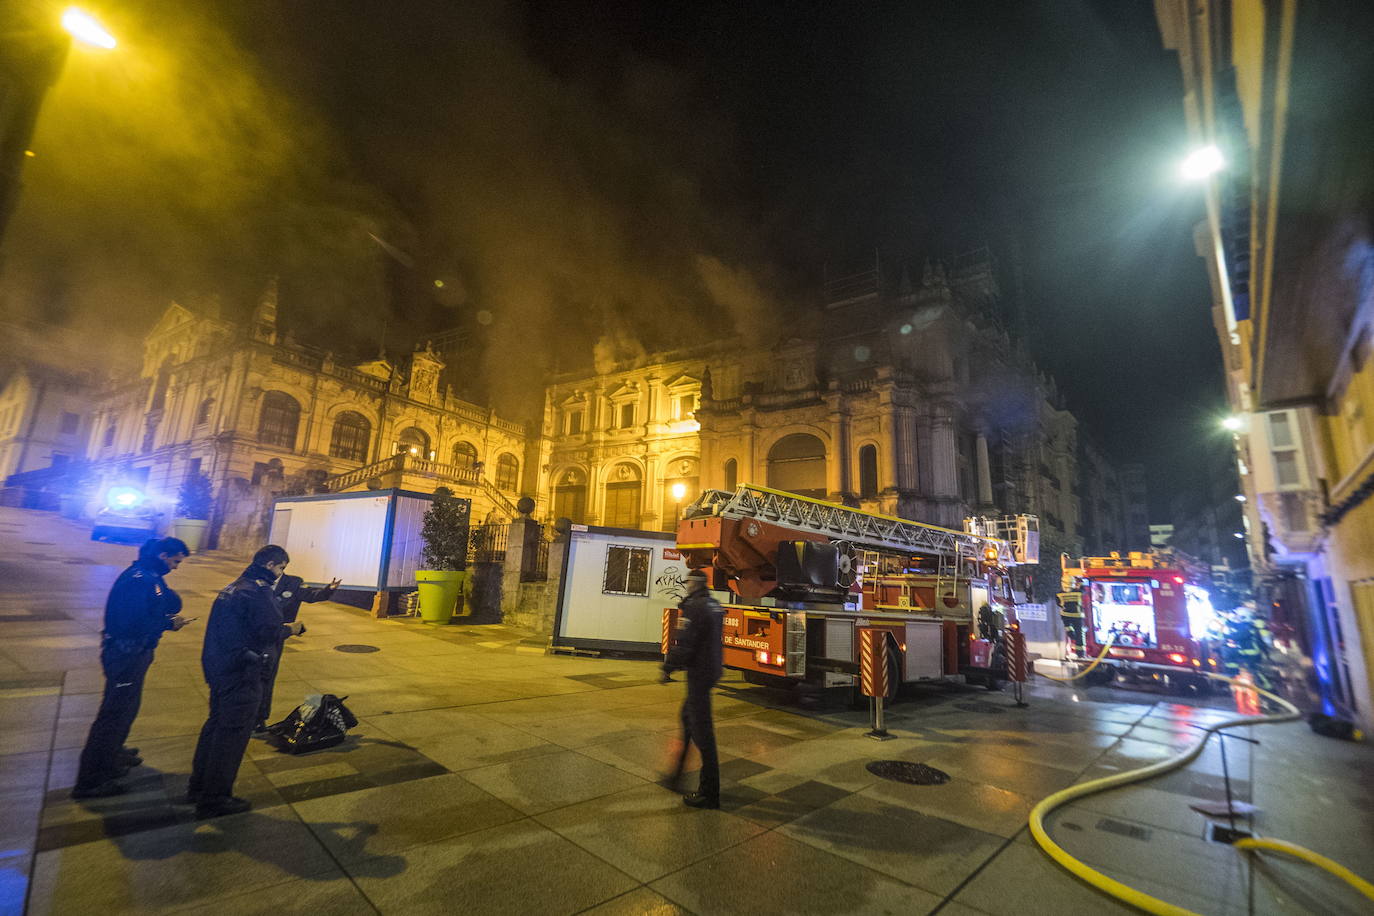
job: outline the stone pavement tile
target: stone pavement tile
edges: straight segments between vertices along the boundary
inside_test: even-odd
[[[737,814],[770,828],[791,822],[850,795],[849,791],[824,783],[812,781],[804,781],[764,796],[743,806],[732,809]],[[744,786],[754,791],[764,791],[757,786],[748,785]]]
[[[101,693],[104,688],[104,680],[103,673],[97,664],[90,667],[66,671],[62,684],[63,695],[83,693]]]
[[[655,785],[641,785],[622,792],[537,815],[535,819],[605,861],[642,882],[648,882],[743,841],[763,831],[765,827],[723,811],[699,811],[683,806],[680,796]]]
[[[530,915],[575,913],[627,892],[639,883],[533,820],[523,820],[411,848],[400,855],[388,857],[400,862],[387,876],[368,871],[370,859],[346,867],[368,899],[383,913],[428,914],[473,913]]]
[[[292,803],[295,810],[340,862],[349,863],[521,819],[522,814],[454,773],[440,776]]]
[[[1244,856],[1228,846],[1206,842],[1198,833],[1188,835],[1070,806],[1052,838],[1071,855],[1130,886],[1138,879],[1173,888],[1175,894],[1213,901],[1213,910],[1229,901],[1243,902],[1248,898],[1249,869]],[[1069,816],[1082,830],[1065,829]]]
[[[0,773],[4,773],[4,791],[8,793],[29,790],[43,791],[45,785],[50,762],[49,754],[46,750],[15,754],[7,753],[0,757]],[[0,810],[1,818],[4,810]]]
[[[1139,911],[1075,878],[1036,847],[1021,843],[1011,843],[1005,847],[973,877],[969,883],[953,900],[993,916],[1063,916],[1078,914],[1136,916]]]
[[[666,775],[673,766],[677,757],[678,739],[676,733],[657,733],[616,740],[578,748],[579,753],[611,765],[646,780],[655,781]],[[737,778],[727,772],[736,762],[760,766],[751,762],[720,755],[722,778],[728,780]],[[700,757],[693,748],[688,752],[685,773],[697,772],[700,765]]]
[[[163,912],[281,883],[292,878],[337,877],[339,872],[323,848],[288,808],[278,808],[207,821],[187,823],[39,853],[34,872],[30,911],[35,914]]]
[[[454,772],[551,753],[562,752],[564,748],[531,735],[524,731],[473,715],[470,724],[466,723],[460,729],[440,735],[412,737],[397,740]],[[391,717],[384,716],[366,720],[384,726]],[[445,713],[449,710],[436,710],[435,713]]]
[[[58,716],[62,698],[57,687],[14,689],[0,691],[0,734],[9,731],[49,727]]]
[[[1189,835],[1201,836],[1209,819],[1188,807],[1195,803],[1223,801],[1223,795],[1212,798],[1195,797],[1158,790],[1146,782],[1092,795],[1076,800],[1070,805],[1055,812],[1050,819],[1051,827],[1061,817],[1079,822],[1082,818],[1097,814],[1132,821]],[[1081,811],[1086,813],[1070,818],[1068,812]]]
[[[1043,736],[1006,735],[1002,736],[983,736],[962,743],[967,746],[982,746],[997,754],[1043,765],[1061,768],[1076,773],[1093,764],[1102,757],[1104,752],[1115,745],[1119,739],[1109,735],[1078,735],[1071,741],[1050,740]]]
[[[1031,763],[1003,756],[986,746],[962,746],[940,749],[935,753],[921,757],[919,761],[962,779],[1009,790],[1036,800],[1066,787],[1074,782],[1074,773],[1063,769]]]
[[[582,916],[693,916],[690,912],[646,887],[641,887],[606,902],[583,912]]]
[[[54,730],[51,723],[47,727],[19,729],[6,729],[3,733],[4,749],[7,754],[16,754],[45,752],[53,745]],[[84,733],[80,740],[84,742]]]
[[[771,830],[652,883],[652,890],[695,913],[756,915],[761,914],[817,914],[821,916],[876,913],[927,913],[939,902],[939,897]]]
[[[1002,846],[1003,838],[939,818],[919,814],[906,807],[861,793],[841,799],[778,829],[779,833],[942,896],[952,892],[963,880]]]
[[[374,916],[376,910],[347,876],[322,877],[297,879],[175,911],[179,913],[209,916],[276,916],[328,914],[328,916]]]
[[[40,791],[28,790],[16,790],[0,793],[0,854],[33,853],[37,840],[42,812],[42,796]]]
[[[647,732],[680,729],[680,721],[681,701],[671,701],[634,706],[618,707],[605,710],[605,715],[622,721],[631,727]]]
[[[1354,916],[1371,912],[1370,901],[1353,888],[1320,870],[1289,858],[1275,855],[1255,855],[1251,857],[1253,873],[1252,895],[1250,911],[1255,914],[1322,914],[1326,916]],[[1368,880],[1371,876],[1369,867],[1347,861],[1343,864],[1356,866],[1352,869]]]
[[[607,712],[594,711],[577,715],[539,722],[522,723],[519,727],[533,736],[567,748],[578,748],[599,743],[616,741],[638,737],[646,732],[675,730],[675,722],[657,722],[658,728],[650,728],[643,723],[632,722]]]
[[[565,751],[464,771],[466,779],[527,814],[535,814],[642,785],[644,781],[624,771],[572,751]]]
[[[1007,790],[954,777],[946,784],[934,786],[919,786],[880,779],[861,792],[866,797],[951,821],[971,828],[1005,837],[1011,837],[1025,825],[1033,800]]]
[[[799,743],[797,739],[767,728],[752,724],[750,717],[742,717],[715,723],[715,730],[717,745],[721,750],[740,757],[753,757],[793,746]]]

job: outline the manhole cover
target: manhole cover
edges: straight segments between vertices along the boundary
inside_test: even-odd
[[[368,653],[380,651],[379,647],[361,644],[343,644],[335,647],[335,650],[346,653]]]
[[[923,764],[904,761],[886,760],[869,762],[866,767],[868,771],[882,778],[914,785],[939,785],[947,783],[950,777],[947,773]]]

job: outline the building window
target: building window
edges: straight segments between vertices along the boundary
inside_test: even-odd
[[[553,494],[554,498],[553,514],[555,519],[566,518],[575,523],[583,523],[585,519],[586,485],[579,471],[569,470],[561,476]]]
[[[736,459],[731,458],[724,463],[723,479],[724,477],[724,490],[733,491],[738,487],[738,465]]]
[[[408,454],[423,459],[430,459],[430,440],[428,434],[415,427],[408,427],[399,434],[397,441],[396,452],[400,454]]]
[[[345,411],[338,416],[334,423],[331,435],[330,456],[344,460],[364,462],[369,452],[370,438],[370,421],[359,413],[351,411]]]
[[[289,395],[279,391],[269,391],[264,394],[259,423],[258,440],[262,444],[292,449],[295,445],[300,413],[300,406],[296,400]]]
[[[632,402],[619,405],[618,412],[619,428],[624,429],[629,429],[635,425],[635,406]]]
[[[459,441],[452,448],[452,464],[457,468],[465,470],[474,469],[478,463],[478,455],[476,447],[472,443],[465,441]]]
[[[76,434],[79,428],[80,418],[79,414],[68,412],[63,412],[60,419],[59,429],[59,433],[63,435],[71,435]]]
[[[860,448],[859,455],[859,481],[860,497],[868,499],[875,498],[878,494],[878,477],[877,454],[876,446],[870,444]]]
[[[114,445],[116,434],[116,427],[113,423],[106,428],[103,440],[103,447],[109,448]]]
[[[1291,411],[1276,411],[1268,415],[1268,432],[1277,485],[1281,487],[1294,488],[1300,487],[1302,482],[1294,424],[1294,417]]]
[[[696,398],[695,394],[685,394],[678,397],[674,400],[674,404],[673,415],[675,420],[683,420],[691,418],[696,408]]]
[[[198,427],[208,425],[214,404],[214,399],[207,397],[200,404],[197,411],[195,419],[195,426]]]
[[[197,477],[201,472],[203,458],[198,457],[189,459],[186,476],[188,479]]]
[[[810,497],[824,499],[827,493],[826,471],[827,467],[825,446],[820,439],[810,434],[798,433],[783,437],[771,447],[768,454],[767,475],[767,486]]]
[[[606,564],[603,579],[603,593],[608,594],[648,596],[651,559],[651,549],[629,546],[611,545],[607,549]]]
[[[582,433],[584,426],[584,412],[581,408],[576,410],[568,411],[566,415],[566,431],[568,435],[578,435]]]
[[[605,500],[603,517],[603,524],[608,527],[631,528],[639,528],[641,509],[642,480],[638,468],[628,463],[621,463],[611,470],[605,489]]]
[[[513,492],[518,488],[519,465],[518,460],[513,456],[506,453],[498,457],[496,465],[495,484],[498,489],[507,492]]]

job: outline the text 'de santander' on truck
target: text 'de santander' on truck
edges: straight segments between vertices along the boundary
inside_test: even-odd
[[[724,598],[724,663],[754,683],[815,688],[852,686],[859,670],[857,627],[881,627],[891,632],[898,650],[901,683],[959,677],[995,688],[1007,675],[1000,651],[1002,627],[1016,624],[1012,568],[1038,562],[1038,521],[1033,515],[966,519],[963,531],[910,521],[745,483],[733,491],[707,490],[684,511],[677,530],[678,548],[687,567],[707,571],[709,586]],[[674,627],[675,609],[665,612],[665,644]]]

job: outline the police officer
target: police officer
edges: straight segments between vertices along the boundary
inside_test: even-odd
[[[185,802],[196,804],[196,817],[203,818],[243,812],[251,807],[248,801],[232,796],[232,788],[260,706],[264,668],[270,661],[272,652],[287,635],[298,635],[305,629],[301,623],[284,624],[272,589],[290,559],[285,549],[270,544],[257,551],[250,566],[217,596],[208,621],[202,655],[202,666],[210,691],[209,715],[198,740]]]
[[[106,681],[102,701],[82,752],[76,784],[71,794],[76,799],[107,797],[128,791],[117,779],[142,762],[135,749],[124,746],[140,705],[145,676],[163,632],[182,628],[190,621],[180,615],[181,599],[165,582],[163,576],[177,568],[190,552],[184,542],[174,538],[148,540],[140,549],[136,560],[118,576],[106,601],[100,658]]]
[[[284,623],[288,624],[296,622],[302,603],[315,603],[329,599],[340,584],[340,579],[334,579],[326,586],[317,588],[305,587],[301,577],[282,574],[275,587],[274,594]],[[265,733],[267,720],[271,711],[274,683],[279,669],[284,639],[284,635],[272,650],[270,662],[263,668],[263,679],[262,698],[253,734]]]
[[[684,797],[684,804],[696,808],[719,808],[720,781],[718,757],[712,721],[711,691],[722,674],[722,628],[723,610],[707,589],[706,572],[694,569],[687,577],[688,594],[680,602],[679,630],[662,667],[665,683],[673,671],[685,669],[687,673],[687,693],[681,711],[683,735],[681,750],[669,784],[675,784],[680,780],[689,743],[695,743],[702,759],[698,790]]]

